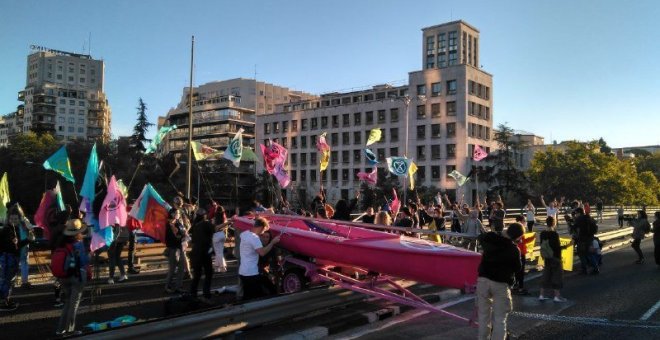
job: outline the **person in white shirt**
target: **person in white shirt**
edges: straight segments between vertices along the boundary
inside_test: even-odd
[[[532,233],[535,222],[535,217],[536,209],[532,203],[530,199],[529,198],[527,204],[524,210],[526,216],[527,230]]]
[[[541,194],[540,198],[542,205],[546,208],[547,216],[548,217],[552,217],[557,221],[558,214],[559,210],[563,203],[565,197],[561,197],[561,200],[557,204],[556,199],[552,201],[549,205],[546,205],[543,194],[542,196]]]
[[[240,257],[239,276],[243,286],[243,300],[249,300],[263,296],[263,291],[260,282],[260,276],[258,266],[259,256],[264,256],[279,242],[280,236],[273,237],[268,245],[263,246],[259,237],[263,233],[270,228],[267,220],[263,218],[256,218],[253,225],[249,231],[245,231],[240,234]]]

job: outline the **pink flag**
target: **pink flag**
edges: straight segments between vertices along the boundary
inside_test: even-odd
[[[377,182],[377,167],[373,167],[373,168],[372,172],[368,173],[364,172],[358,172],[357,175],[360,181],[364,181],[370,184],[375,185]]]
[[[39,206],[34,216],[35,225],[43,228],[45,238],[50,239],[50,223],[54,218],[55,214],[56,194],[51,190],[47,190],[43,195]]]
[[[288,152],[286,149],[277,143],[271,141],[269,146],[267,147],[262,144],[260,144],[264,160],[266,170],[271,174],[275,174],[277,165],[281,165],[283,166],[287,158]]]
[[[288,173],[285,168],[284,170],[283,164],[277,164],[275,167],[275,171],[273,175],[276,177],[279,183],[281,188],[285,188],[289,185],[290,181],[290,178]]]
[[[126,226],[127,215],[126,202],[114,176],[112,176],[107,189],[107,194],[100,209],[99,218],[99,227],[104,228],[118,224],[121,226]]]
[[[390,205],[390,208],[393,213],[393,216],[396,216],[400,210],[401,204],[400,199],[399,201],[398,196],[396,191],[393,187],[393,200]]]
[[[474,148],[473,157],[474,161],[480,161],[488,156],[488,153],[481,148],[481,147],[477,145],[476,144]]]
[[[324,132],[318,137],[317,146],[318,151],[322,152],[329,151],[330,151],[330,146],[328,145],[325,136],[326,138],[326,132]]]

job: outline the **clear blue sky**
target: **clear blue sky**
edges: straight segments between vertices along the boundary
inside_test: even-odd
[[[257,64],[257,79],[316,94],[406,79],[408,72],[421,69],[421,28],[461,18],[481,30],[481,63],[486,71],[494,75],[494,124],[506,122],[512,127],[556,140],[604,138],[612,147],[660,144],[660,1],[650,0],[626,1],[396,1],[392,0],[346,1],[297,0],[293,1],[159,1],[153,0],[67,1],[3,0],[0,4],[0,113],[10,113],[18,106],[17,92],[25,86],[26,59],[31,44],[80,53],[91,32],[93,57],[104,59],[106,64],[106,90],[113,113],[113,136],[128,135],[133,127],[138,97],[147,102],[151,121],[177,104],[188,81],[191,34],[196,36],[196,61],[195,84],[238,77],[252,78]]]

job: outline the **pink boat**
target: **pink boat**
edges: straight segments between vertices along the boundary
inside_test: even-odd
[[[270,221],[271,232],[275,235],[282,235],[279,245],[292,252],[315,258],[340,264],[364,268],[368,270],[401,278],[447,287],[470,290],[476,285],[478,275],[477,271],[481,258],[479,253],[448,245],[363,228],[357,223],[329,220],[311,219],[297,216],[279,215],[259,215]],[[234,226],[241,230],[248,230],[253,224],[253,219],[245,217],[234,217]]]

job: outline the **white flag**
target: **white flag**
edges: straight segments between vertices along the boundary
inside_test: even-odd
[[[230,142],[227,148],[224,153],[224,158],[228,160],[232,161],[235,167],[239,167],[242,154],[243,145],[242,144],[242,132],[245,130],[241,127]]]

